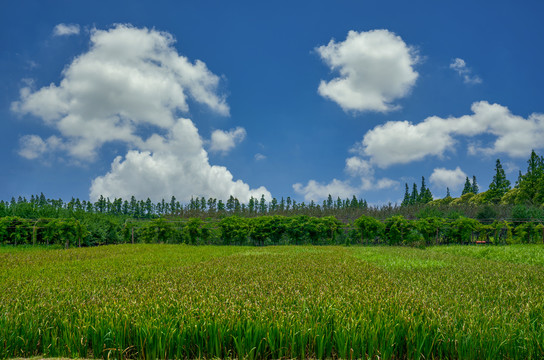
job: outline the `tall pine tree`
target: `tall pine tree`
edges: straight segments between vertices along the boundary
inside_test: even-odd
[[[405,206],[410,205],[410,195],[409,188],[407,183],[405,183],[405,192],[403,200],[401,204],[401,206]]]
[[[472,193],[472,186],[468,177],[467,175],[464,187],[461,195],[464,195],[468,193]]]
[[[414,182],[413,184],[412,193],[411,192],[410,201],[410,205],[413,205],[417,204],[419,195],[418,194],[417,186]]]
[[[476,176],[473,175],[472,184],[472,191],[474,194],[478,194],[479,192],[479,187],[476,180]]]
[[[427,188],[425,183],[425,179],[426,178],[422,177],[422,184],[420,190],[420,192],[418,198],[418,203],[425,204],[433,200],[433,197],[431,192],[429,188]]]
[[[537,194],[544,189],[539,189],[541,183],[542,183],[541,179],[544,175],[544,168],[543,159],[536,154],[534,150],[532,150],[531,155],[528,161],[528,168],[526,174],[520,176],[518,183],[519,193],[517,198],[517,202],[524,203],[535,203],[540,204],[537,198]]]
[[[490,202],[495,203],[499,203],[503,195],[510,190],[510,181],[506,178],[505,173],[500,162],[500,158],[496,160],[495,174],[492,182],[489,186],[489,189],[487,193],[486,199]]]

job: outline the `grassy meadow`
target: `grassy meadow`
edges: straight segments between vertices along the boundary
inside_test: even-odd
[[[415,359],[450,358],[473,359],[544,359],[544,245],[482,246],[444,246],[421,249],[402,247],[329,247],[313,246],[235,247],[139,244],[67,249],[0,247],[0,358],[43,356],[50,357],[123,358],[351,358]]]

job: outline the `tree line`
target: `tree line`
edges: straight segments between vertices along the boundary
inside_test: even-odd
[[[489,186],[487,191],[480,193],[478,184],[474,175],[471,182],[467,176],[460,198],[452,198],[448,187],[446,198],[433,200],[432,194],[425,184],[425,179],[423,176],[419,192],[415,182],[410,193],[408,183],[405,184],[405,193],[401,206],[406,207],[420,204],[443,205],[459,205],[463,204],[476,205],[524,205],[540,207],[544,207],[544,156],[538,156],[533,149],[527,162],[528,166],[525,174],[519,171],[518,177],[513,187],[507,178],[500,159],[496,159],[493,179]]]
[[[65,202],[61,199],[49,199],[42,193],[38,195],[33,195],[29,198],[19,196],[16,200],[13,196],[10,202],[0,200],[0,216],[17,216],[25,218],[55,218],[80,217],[86,214],[104,214],[128,218],[147,219],[165,216],[175,217],[214,216],[222,216],[232,214],[243,216],[255,216],[267,214],[274,214],[293,215],[297,214],[314,215],[330,215],[335,212],[359,210],[368,208],[368,201],[355,197],[342,199],[338,196],[335,201],[330,194],[321,204],[311,201],[307,204],[303,202],[298,202],[290,197],[282,197],[279,201],[275,198],[267,202],[263,194],[260,199],[251,197],[247,203],[240,202],[236,197],[231,196],[225,201],[216,198],[194,197],[186,204],[180,203],[173,195],[169,201],[162,200],[155,203],[148,198],[144,200],[137,200],[133,195],[129,201],[121,198],[108,199],[102,196],[95,202],[72,198],[69,202]]]
[[[210,219],[192,218],[174,221],[163,218],[120,222],[99,214],[91,219],[45,219],[33,220],[16,217],[0,217],[0,245],[56,245],[64,247],[74,247],[129,243],[155,243],[205,245],[296,245],[309,244],[318,245],[359,244],[368,245],[372,244],[422,246],[444,244],[468,244],[480,242],[496,244],[529,243],[537,243],[544,242],[544,217],[530,221],[480,220],[461,216],[447,218],[429,215],[413,220],[408,219],[401,215],[395,215],[383,220],[364,215],[349,223],[343,223],[333,216],[324,217],[269,215],[253,217],[228,216],[221,219]]]

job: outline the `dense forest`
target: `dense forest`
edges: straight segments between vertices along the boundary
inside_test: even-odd
[[[138,200],[133,196],[130,200],[101,198],[94,202],[72,198],[68,203],[58,199],[47,199],[43,193],[27,199],[22,197],[6,202],[0,200],[0,244],[61,244],[65,246],[85,246],[129,242],[160,242],[202,244],[338,244],[366,243],[407,244],[465,243],[478,241],[500,243],[544,241],[544,159],[532,151],[525,174],[520,173],[513,187],[507,179],[499,159],[496,160],[495,173],[487,191],[480,192],[475,176],[466,179],[464,188],[459,198],[453,198],[448,189],[446,198],[435,200],[423,177],[420,188],[413,184],[411,193],[406,183],[403,203],[370,207],[365,199],[335,199],[330,195],[321,204],[297,202],[289,197],[267,202],[263,195],[260,199],[250,198],[249,203],[242,203],[232,196],[224,202],[220,199],[193,198],[185,205],[173,198],[154,203],[150,199]]]

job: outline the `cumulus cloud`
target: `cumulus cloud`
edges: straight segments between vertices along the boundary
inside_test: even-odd
[[[335,198],[339,197],[342,198],[346,198],[358,193],[358,189],[353,187],[346,182],[334,179],[328,184],[323,184],[311,179],[305,187],[300,183],[293,184],[293,188],[295,192],[304,196],[305,201],[318,200],[326,198],[329,194]]]
[[[430,177],[431,183],[437,187],[456,189],[460,188],[465,182],[467,177],[466,173],[461,170],[460,167],[456,167],[456,169],[451,170],[444,168],[435,168],[432,173]]]
[[[25,158],[30,159],[34,159],[40,156],[47,151],[47,145],[45,141],[39,136],[35,135],[24,135],[20,140],[20,146],[19,155]]]
[[[244,201],[251,196],[271,195],[265,188],[252,189],[240,180],[234,181],[231,173],[224,167],[210,165],[198,131],[191,120],[178,118],[178,112],[188,112],[190,100],[202,104],[222,115],[229,115],[229,108],[224,97],[217,91],[220,78],[211,72],[201,60],[191,62],[174,48],[174,38],[168,33],[125,25],[117,25],[109,30],[92,30],[90,49],[73,60],[65,69],[60,84],[53,84],[34,90],[31,84],[21,90],[20,100],[10,106],[15,113],[35,115],[62,135],[45,141],[36,135],[28,135],[21,138],[21,156],[31,159],[51,150],[65,151],[77,161],[93,161],[102,145],[109,142],[121,143],[130,149],[125,156],[115,158],[108,173],[93,180],[90,191],[91,199],[95,200],[101,195],[112,197],[128,197],[134,195],[140,198],[150,197],[156,200],[174,195],[181,200],[187,200],[193,195],[223,198],[232,195]],[[245,129],[234,129],[231,139],[234,143],[245,136]],[[222,144],[222,149],[229,149],[228,141]]]
[[[132,195],[142,198],[147,197],[156,200],[174,195],[179,199],[187,200],[194,196],[214,197],[221,199],[227,198],[232,195],[243,201],[247,201],[252,196],[259,199],[264,194],[266,199],[271,199],[271,194],[266,188],[250,189],[249,185],[240,180],[234,181],[231,173],[223,166],[210,165],[207,153],[203,148],[203,143],[194,124],[188,119],[179,119],[166,136],[154,135],[146,141],[141,150],[134,150],[128,151],[124,158],[120,156],[115,158],[108,173],[95,179],[91,187],[91,198],[96,199],[101,195],[105,196],[126,198]]]
[[[346,171],[349,175],[354,176],[360,176],[373,177],[374,173],[374,170],[372,166],[368,161],[355,156],[346,159]]]
[[[464,82],[468,84],[478,84],[482,82],[481,78],[476,75],[472,75],[472,70],[467,67],[466,63],[463,59],[459,58],[455,58],[450,65],[450,68],[457,72],[459,76],[461,76]]]
[[[70,139],[68,150],[70,155],[82,159],[93,159],[98,148],[108,141],[121,141],[137,145],[142,139],[136,135],[137,126],[149,125],[167,129],[175,123],[175,111],[188,111],[188,97],[209,107],[220,114],[228,115],[229,109],[223,97],[216,94],[219,77],[209,71],[204,63],[198,60],[192,63],[185,57],[179,55],[173,46],[174,40],[170,34],[144,28],[139,29],[126,25],[118,25],[110,30],[94,30],[91,35],[91,49],[77,58],[63,71],[63,78],[59,85],[51,84],[36,91],[26,87],[21,90],[21,100],[12,104],[12,110],[24,114],[28,113],[43,118],[46,123],[58,129],[63,136]]]
[[[373,111],[386,112],[398,108],[392,102],[396,99],[406,96],[417,80],[418,74],[413,68],[418,59],[413,48],[407,46],[401,38],[388,30],[373,30],[366,32],[349,31],[346,40],[342,42],[331,41],[326,45],[321,46],[315,49],[331,70],[338,71],[340,76],[328,81],[321,80],[318,90],[319,94],[334,101],[346,111]]]
[[[233,149],[236,145],[244,140],[246,136],[246,131],[243,127],[238,127],[229,131],[217,130],[213,130],[211,137],[211,142],[210,151],[215,152],[219,152],[226,153]]]
[[[19,155],[27,159],[35,159],[61,148],[64,146],[61,139],[55,136],[51,136],[44,141],[40,136],[36,135],[25,135],[19,139],[19,143],[20,147],[19,152],[18,150]]]
[[[367,131],[361,143],[355,145],[355,151],[364,156],[368,156],[371,162],[382,168],[397,164],[403,164],[423,159],[428,156],[443,156],[446,150],[453,150],[456,143],[456,136],[463,136],[472,137],[485,134],[495,137],[494,142],[486,145],[472,145],[469,149],[469,154],[492,155],[499,153],[503,153],[513,157],[525,157],[533,149],[543,148],[544,144],[541,139],[544,138],[544,114],[532,114],[526,119],[511,113],[508,108],[498,104],[491,104],[485,101],[473,103],[471,109],[474,114],[457,117],[443,118],[432,116],[417,124],[406,121],[391,121]]]
[[[61,23],[57,25],[56,25],[54,29],[53,30],[53,35],[56,36],[63,36],[78,35],[80,32],[80,26],[77,24],[67,24]]]
[[[360,194],[362,191],[375,190],[380,190],[397,187],[399,183],[397,181],[386,178],[375,179],[375,170],[369,161],[354,156],[346,159],[345,171],[352,178],[347,181],[341,181],[334,178],[329,184],[324,184],[311,180],[304,186],[298,182],[292,186],[296,193],[304,195],[305,201],[325,199],[330,193],[334,198],[339,196],[342,198],[349,197]],[[358,183],[357,185],[352,185],[353,182]]]
[[[264,155],[260,153],[258,153],[254,155],[255,160],[258,161],[262,161],[266,159],[267,157]]]

